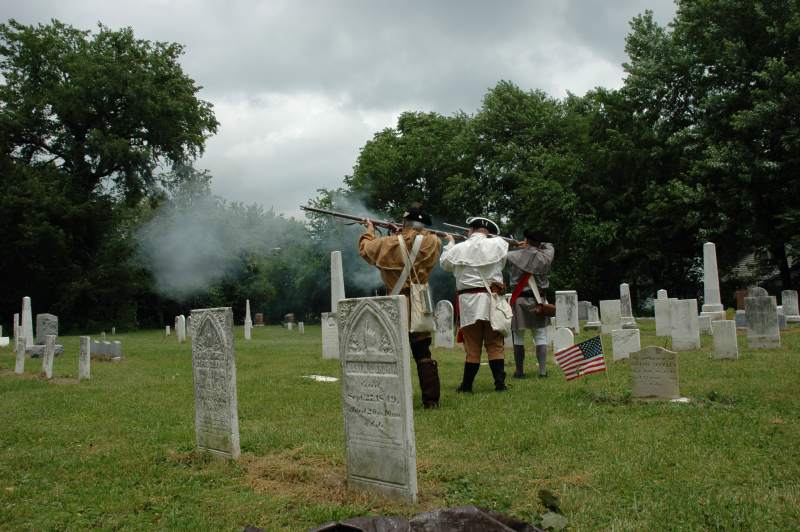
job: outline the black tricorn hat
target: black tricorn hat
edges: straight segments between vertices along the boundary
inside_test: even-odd
[[[419,222],[427,226],[432,225],[432,220],[429,214],[424,211],[421,203],[415,202],[408,206],[407,210],[403,215],[404,220]]]

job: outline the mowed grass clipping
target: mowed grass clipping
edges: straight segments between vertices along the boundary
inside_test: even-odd
[[[78,337],[62,337],[66,352],[56,360],[52,382],[40,378],[41,360],[27,359],[25,376],[15,376],[12,348],[0,348],[0,529],[160,529],[237,530],[250,523],[271,530],[302,530],[327,521],[368,514],[412,514],[435,508],[475,504],[535,522],[544,511],[536,495],[544,487],[558,496],[571,530],[787,530],[800,528],[800,326],[783,332],[781,350],[749,350],[744,334],[739,335],[740,360],[711,360],[712,338],[703,334],[701,350],[679,354],[680,392],[693,400],[688,404],[631,402],[628,363],[610,362],[611,340],[603,336],[610,371],[567,384],[550,358],[550,378],[509,379],[511,391],[494,393],[489,367],[481,366],[473,396],[453,393],[462,376],[463,352],[436,348],[442,382],[442,408],[422,411],[416,374],[412,369],[420,503],[409,507],[347,488],[340,383],[319,383],[303,377],[312,373],[340,377],[339,361],[321,360],[320,327],[307,326],[305,336],[276,327],[254,328],[252,341],[243,341],[241,326],[235,332],[242,458],[232,463],[196,452],[190,346],[153,330],[120,335],[126,359],[121,363],[93,362],[91,380],[77,383]],[[667,339],[654,337],[654,322],[641,319],[642,345],[670,346]],[[529,346],[527,368],[532,376],[535,358]],[[513,356],[507,350],[507,373],[512,373]]]

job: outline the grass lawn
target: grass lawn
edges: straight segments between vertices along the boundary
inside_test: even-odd
[[[78,337],[62,337],[67,352],[56,360],[52,382],[40,378],[41,360],[27,359],[25,376],[15,376],[12,348],[0,348],[0,528],[9,530],[80,529],[144,529],[239,530],[249,523],[271,530],[302,530],[323,522],[371,513],[410,515],[437,507],[476,504],[534,521],[545,511],[536,494],[544,487],[557,495],[571,530],[798,530],[800,522],[800,326],[783,332],[782,349],[751,351],[740,333],[740,360],[711,360],[712,338],[703,334],[701,350],[679,354],[680,393],[694,400],[689,404],[630,402],[627,362],[610,363],[609,372],[566,383],[550,358],[550,379],[513,380],[510,393],[494,393],[488,366],[480,368],[473,395],[455,395],[464,364],[461,350],[435,349],[443,385],[441,409],[415,412],[420,503],[409,507],[347,489],[344,482],[344,434],[339,383],[317,383],[301,376],[311,374],[340,376],[339,362],[321,359],[320,327],[307,326],[305,336],[276,327],[254,328],[252,342],[243,341],[241,326],[235,330],[242,458],[234,463],[195,452],[193,391],[190,346],[154,330],[119,335],[127,359],[122,363],[93,362],[91,380],[77,383]],[[653,321],[641,320],[642,345],[669,345],[655,335]],[[415,409],[420,405],[416,373],[412,370]],[[527,366],[533,374],[533,351],[529,349]],[[610,356],[610,337],[602,338]]]

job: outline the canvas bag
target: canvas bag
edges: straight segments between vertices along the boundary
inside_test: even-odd
[[[409,331],[413,333],[431,332],[435,331],[434,311],[428,284],[417,283],[411,282],[410,287],[410,324]],[[410,273],[419,281],[417,274],[413,269],[413,265],[422,243],[423,235],[416,235],[410,256],[402,235],[398,235],[399,246],[405,262],[404,269],[393,290],[391,295],[398,295]]]
[[[538,303],[534,310],[534,313],[543,316],[550,317],[554,317],[556,313],[556,309],[555,305],[545,302],[541,297],[533,274],[531,274],[528,280],[528,284],[534,294],[535,298]]]
[[[493,330],[500,333],[504,336],[511,334],[511,327],[513,312],[511,307],[504,295],[492,292],[490,287],[486,280],[480,267],[477,267],[482,280],[491,299],[490,314],[490,324]]]

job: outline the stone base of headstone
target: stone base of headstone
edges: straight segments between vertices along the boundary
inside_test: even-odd
[[[738,358],[738,347],[736,331],[736,323],[732,320],[719,320],[712,322],[714,349],[714,358],[718,359],[729,358],[735,359]]]
[[[637,326],[637,324],[635,318],[630,316],[621,316],[621,321],[623,328],[632,328]]]
[[[46,346],[43,344],[34,344],[26,349],[27,354],[32,358],[40,358],[44,356]],[[54,347],[54,356],[61,356],[64,352],[64,347],[60,344],[56,344]]]
[[[622,329],[628,330],[632,330],[634,329],[638,330],[638,324],[635,322],[630,322],[626,323],[622,323]]]
[[[723,320],[727,319],[726,313],[724,310],[714,311],[708,311],[704,310],[700,312],[700,317],[709,317],[712,321]]]

